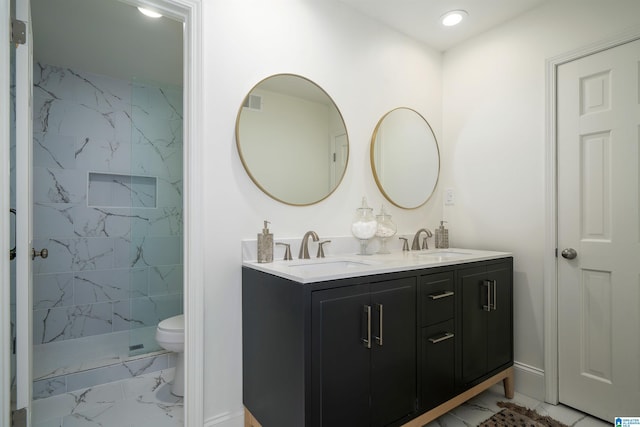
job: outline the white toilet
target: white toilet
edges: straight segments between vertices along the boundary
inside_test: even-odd
[[[171,393],[177,396],[184,396],[184,315],[179,315],[165,319],[158,324],[156,334],[156,341],[162,348],[176,353],[176,360],[175,373],[171,390]]]

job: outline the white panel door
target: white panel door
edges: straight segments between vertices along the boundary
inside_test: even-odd
[[[559,397],[561,402],[611,422],[615,416],[640,416],[640,190],[638,173],[640,136],[640,41],[635,41],[558,66],[557,118],[558,173],[558,263],[559,377]],[[575,250],[575,258],[571,259],[570,249]]]

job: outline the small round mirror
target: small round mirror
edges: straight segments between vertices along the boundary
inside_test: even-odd
[[[401,208],[410,209],[419,207],[426,203],[435,190],[439,175],[440,161],[438,145],[432,129],[424,117],[412,109],[401,107],[389,112],[382,117],[376,127],[372,137],[370,155],[372,168],[375,180],[381,192],[393,204]]]
[[[279,74],[267,78],[258,83],[245,98],[238,114],[236,125],[236,144],[243,166],[254,183],[267,195],[283,203],[302,206],[316,203],[326,198],[337,188],[343,177],[347,166],[349,150],[346,128],[342,117],[334,102],[322,88],[306,78],[291,74]]]

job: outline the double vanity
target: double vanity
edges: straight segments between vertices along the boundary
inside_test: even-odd
[[[513,395],[513,366],[512,259],[509,253],[459,249],[426,250],[429,231],[420,228],[410,249],[395,253],[387,253],[386,241],[397,231],[383,207],[377,221],[363,198],[359,219],[352,223],[352,233],[360,243],[360,255],[324,257],[323,244],[314,232],[307,232],[301,245],[299,259],[261,263],[244,261],[242,280],[243,356],[243,400],[246,410],[244,427],[372,427],[393,426],[420,427],[502,380],[507,398]],[[236,141],[239,157],[250,179],[269,197],[290,206],[307,206],[324,201],[337,189],[346,173],[350,154],[346,123],[332,99],[323,89],[303,76],[280,74],[265,78],[253,87],[241,104],[236,122]],[[435,134],[426,119],[413,108],[398,107],[384,114],[373,131],[370,146],[370,163],[374,181],[384,197],[396,208],[407,210],[424,207],[436,190],[440,169],[440,156]],[[258,243],[260,255],[243,259],[273,260],[273,237],[265,226]],[[373,232],[382,244],[377,255],[364,255]],[[308,260],[308,236],[317,242],[318,258]],[[442,233],[436,240],[437,247],[448,247],[448,237]],[[354,253],[337,250],[338,242],[333,238],[330,249],[334,253]],[[289,243],[276,242],[287,247],[284,257],[290,259]],[[427,235],[420,246],[421,231]]]
[[[395,426],[420,427],[500,381],[504,383],[506,397],[513,396],[513,259],[509,253],[461,249],[434,249],[365,256],[354,255],[264,263],[244,261],[242,278],[243,342],[243,399],[246,410],[245,425],[259,427],[336,427]]]

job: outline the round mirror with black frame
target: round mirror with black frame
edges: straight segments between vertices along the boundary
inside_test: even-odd
[[[397,207],[408,209],[418,208],[426,203],[434,192],[438,181],[440,166],[439,148],[433,130],[424,117],[414,110],[406,107],[400,107],[386,113],[379,121],[373,133],[370,151],[371,166],[376,184],[387,200]]]
[[[264,79],[254,86],[245,98],[239,111],[236,122],[236,145],[243,165],[252,181],[268,196],[283,203],[299,206],[311,205],[328,197],[339,185],[344,175],[348,161],[349,147],[347,132],[341,113],[329,95],[316,84],[307,78],[292,74],[277,74]]]

